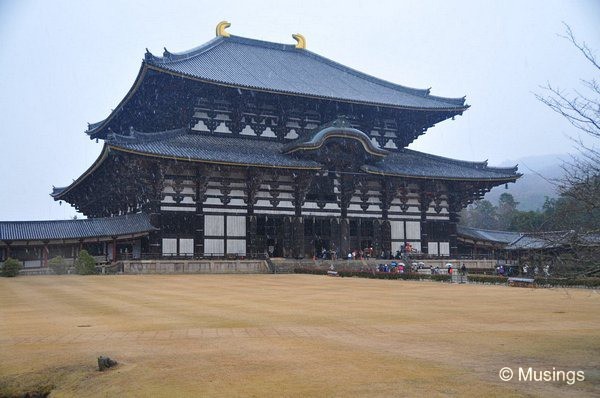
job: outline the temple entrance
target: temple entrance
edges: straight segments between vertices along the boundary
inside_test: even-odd
[[[283,246],[283,220],[281,217],[265,216],[257,216],[257,234],[256,232],[257,250],[258,253],[266,253],[271,257],[281,257],[284,255]]]
[[[305,247],[306,256],[310,258],[331,259],[339,257],[338,248],[339,246],[336,242],[336,236],[339,240],[339,231],[336,235],[338,224],[333,219],[325,218],[307,217],[304,221]]]
[[[358,253],[362,251],[364,256],[377,256],[380,246],[376,241],[374,223],[377,221],[370,219],[351,219],[349,225],[349,232],[350,236],[349,240],[350,244],[350,250]]]

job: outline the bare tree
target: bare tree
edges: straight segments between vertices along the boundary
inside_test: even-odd
[[[585,144],[583,139],[579,137],[572,137],[580,153],[563,164],[564,177],[557,182],[559,193],[580,202],[591,210],[600,208],[600,82],[594,77],[580,80],[582,88],[566,91],[553,86],[549,83],[543,87],[545,95],[536,94],[537,99],[562,116],[574,126],[579,131],[592,138],[592,144]],[[565,34],[561,36],[569,41],[587,60],[596,74],[600,72],[600,64],[594,51],[588,47],[586,43],[578,41],[569,25],[563,23],[565,27]]]

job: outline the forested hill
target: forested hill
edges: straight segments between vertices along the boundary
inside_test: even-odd
[[[484,199],[489,200],[493,205],[498,205],[498,199],[502,193],[510,193],[518,203],[518,209],[522,211],[538,210],[541,209],[546,197],[553,198],[558,197],[552,180],[561,177],[562,173],[561,166],[564,160],[569,160],[569,155],[563,154],[561,155],[549,155],[529,157],[504,162],[499,166],[511,166],[517,164],[519,165],[519,172],[524,174],[516,183],[508,184],[508,190],[504,186],[500,186],[493,189],[486,195]]]

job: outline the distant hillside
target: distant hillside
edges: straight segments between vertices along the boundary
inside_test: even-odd
[[[525,211],[541,209],[546,197],[557,197],[555,186],[551,180],[558,178],[562,175],[562,159],[568,159],[568,155],[564,154],[562,155],[550,155],[530,157],[523,158],[512,161],[503,162],[501,166],[512,166],[518,163],[519,171],[523,176],[513,184],[508,184],[508,190],[503,186],[495,187],[484,198],[497,205],[499,197],[502,193],[510,193],[519,204],[518,209]]]

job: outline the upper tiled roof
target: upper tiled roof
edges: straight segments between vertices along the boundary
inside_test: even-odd
[[[155,68],[205,81],[245,88],[362,103],[405,108],[462,110],[466,109],[464,98],[444,98],[430,95],[428,90],[413,89],[385,81],[347,67],[304,49],[298,49],[291,45],[263,41],[233,36],[228,37],[218,37],[199,47],[183,53],[171,53],[165,50],[163,57],[157,57],[147,51],[145,62]]]
[[[5,241],[41,241],[94,238],[120,236],[137,234],[151,231],[155,229],[151,224],[148,215],[140,213],[116,217],[75,220],[31,221],[10,221],[0,222],[0,240]]]
[[[508,168],[502,168],[488,167],[486,162],[474,162],[462,161],[428,154],[411,150],[405,148],[396,152],[392,152],[386,157],[371,165],[364,165],[362,170],[372,173],[388,175],[423,178],[455,179],[476,180],[500,180],[515,181],[519,176],[516,167]]]

